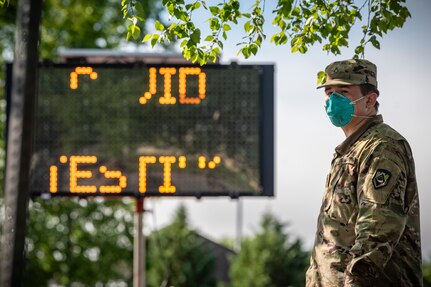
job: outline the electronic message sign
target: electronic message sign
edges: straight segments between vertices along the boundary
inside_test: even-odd
[[[196,66],[191,65],[97,64],[45,64],[40,66],[34,123],[34,137],[30,176],[30,191],[32,195],[48,194],[66,196],[196,196],[273,196],[274,167],[274,65],[218,65]]]

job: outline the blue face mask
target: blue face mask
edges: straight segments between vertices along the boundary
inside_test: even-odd
[[[352,101],[348,98],[342,95],[335,92],[332,92],[329,98],[326,102],[326,112],[330,120],[334,125],[338,127],[342,127],[350,123],[354,116],[354,104],[358,101],[364,98],[364,96],[354,101]]]

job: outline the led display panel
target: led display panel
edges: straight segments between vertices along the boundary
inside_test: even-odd
[[[197,196],[273,196],[274,166],[274,65],[209,65],[205,66],[171,65],[138,65],[124,64],[90,65],[52,64],[40,66],[33,135],[34,139],[30,176],[30,191],[32,195],[73,196]]]

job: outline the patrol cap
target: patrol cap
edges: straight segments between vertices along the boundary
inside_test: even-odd
[[[371,84],[377,88],[377,69],[376,65],[369,61],[364,59],[351,59],[347,60],[334,62],[327,66],[325,70],[326,76],[326,81],[317,87],[318,89],[324,87],[334,85],[350,85]]]

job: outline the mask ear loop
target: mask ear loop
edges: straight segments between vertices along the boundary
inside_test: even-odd
[[[361,97],[360,98],[350,102],[350,104],[354,104],[359,101],[366,97],[367,95]]]
[[[366,116],[354,115],[353,113],[352,117],[361,118],[371,119],[375,117],[373,116]]]
[[[373,116],[362,116],[353,114],[350,116],[358,118],[362,118],[371,119],[375,117]],[[367,95],[361,97],[360,98],[350,102],[350,104],[354,105],[357,102],[361,100],[367,96]]]

